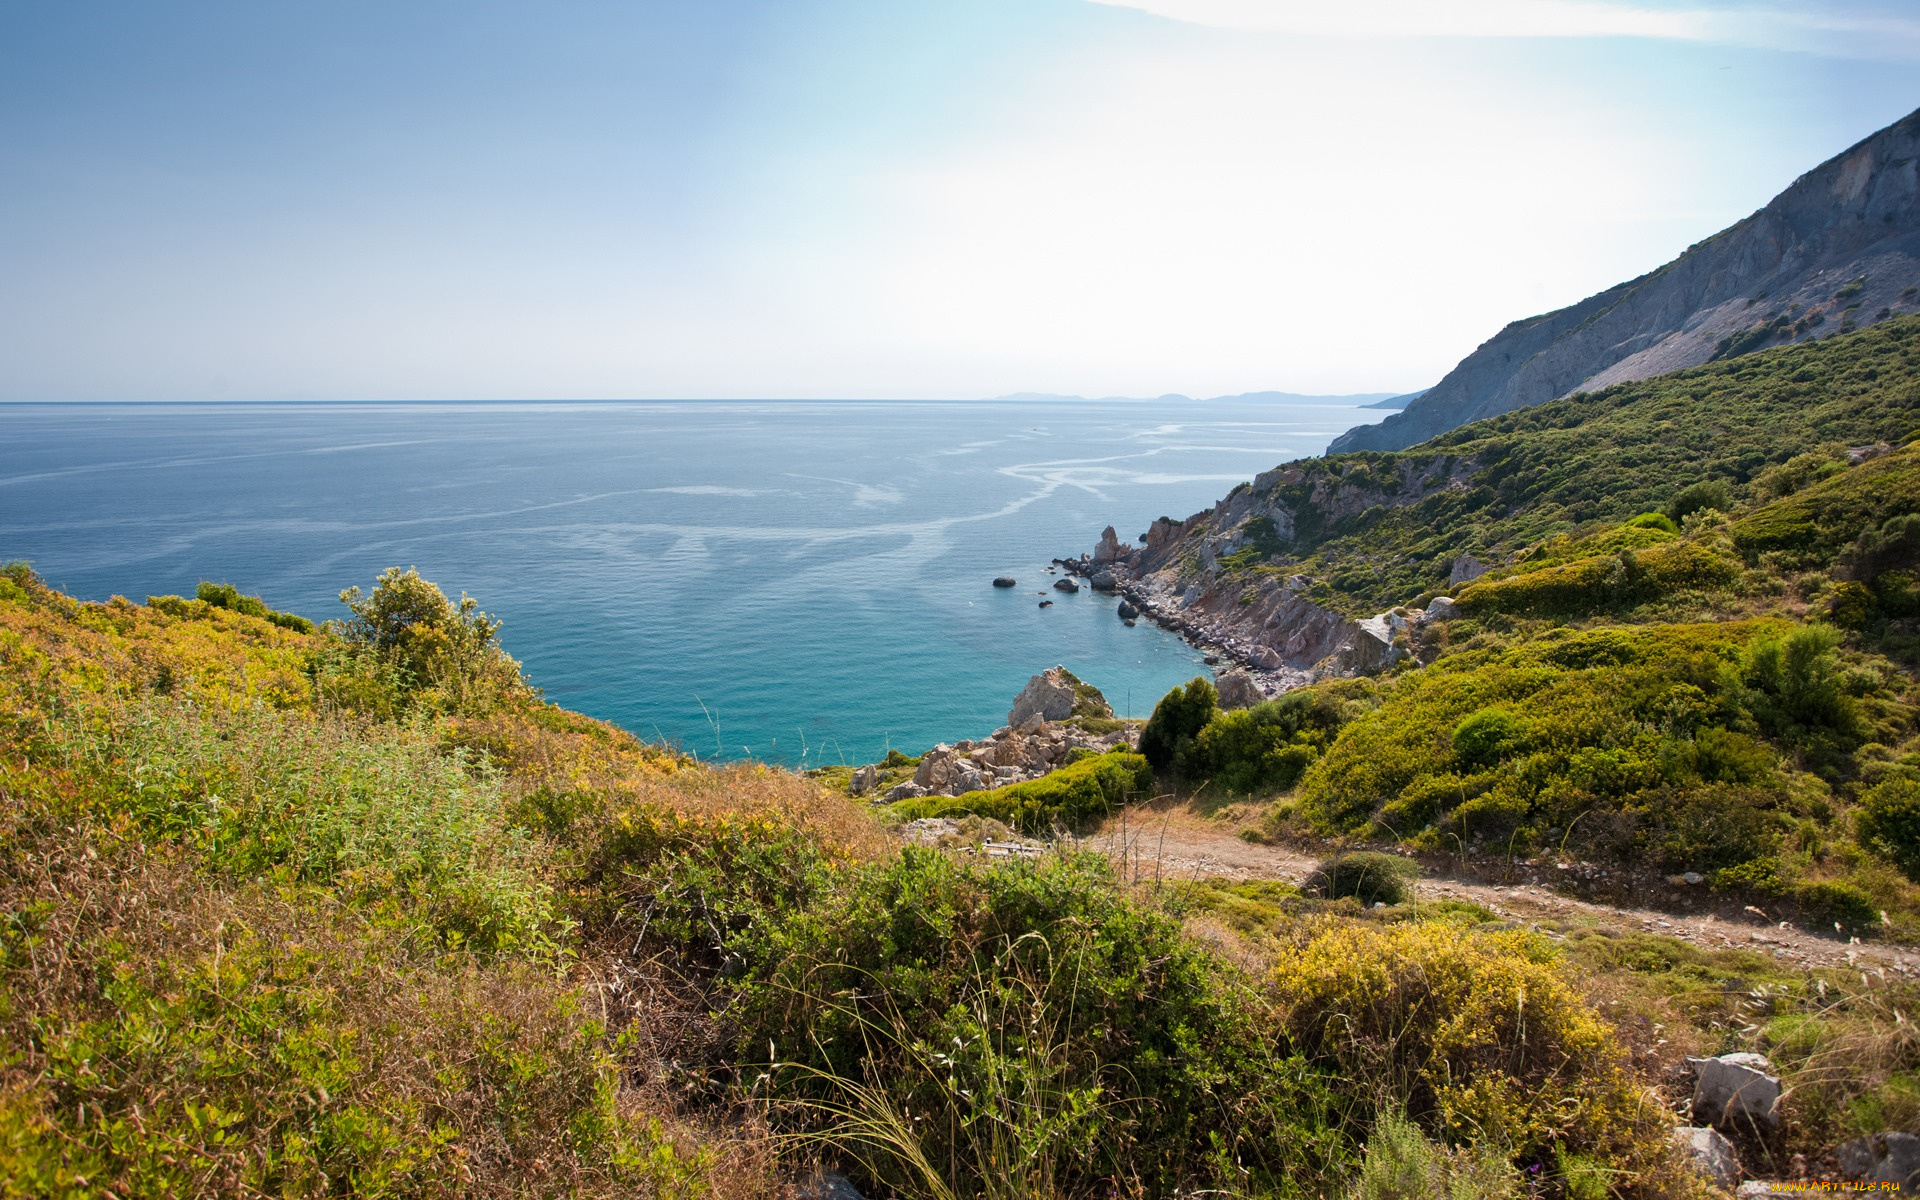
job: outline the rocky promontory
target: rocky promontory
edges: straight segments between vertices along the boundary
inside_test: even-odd
[[[1137,546],[1124,543],[1109,525],[1092,553],[1056,561],[1069,571],[1088,578],[1096,589],[1118,593],[1122,605],[1180,635],[1208,655],[1245,673],[1233,683],[1234,708],[1323,678],[1376,673],[1412,652],[1410,633],[1430,619],[1441,619],[1451,611],[1451,601],[1441,596],[1425,608],[1398,608],[1364,618],[1346,615],[1322,601],[1309,577],[1273,569],[1264,552],[1291,538],[1293,514],[1272,500],[1288,469],[1281,468],[1235,490],[1220,505],[1182,521],[1155,520]],[[1336,496],[1322,510],[1340,507]]]

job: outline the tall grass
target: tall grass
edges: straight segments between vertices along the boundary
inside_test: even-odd
[[[504,781],[490,767],[459,752],[446,753],[426,726],[384,724],[340,714],[292,714],[259,706],[229,709],[161,696],[111,703],[91,710],[73,705],[46,730],[52,750],[106,783],[144,832],[189,847],[214,871],[236,878],[265,876],[297,883],[325,883],[363,900],[401,907],[443,940],[487,951],[536,950],[547,945],[556,921],[549,888],[538,872],[538,850],[526,832],[510,824]]]

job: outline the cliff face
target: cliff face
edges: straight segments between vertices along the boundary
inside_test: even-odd
[[[1402,449],[1468,422],[1614,383],[1644,379],[1729,356],[1848,330],[1920,308],[1920,112],[1914,113],[1804,175],[1763,209],[1654,271],[1558,311],[1514,323],[1490,339],[1403,411],[1375,425],[1354,428],[1334,441],[1329,452]]]

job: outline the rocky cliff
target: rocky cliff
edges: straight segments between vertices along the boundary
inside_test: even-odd
[[[1920,112],[1916,112],[1805,174],[1764,208],[1656,270],[1558,311],[1516,322],[1491,338],[1418,400],[1378,424],[1355,428],[1334,441],[1330,451],[1402,449],[1471,421],[1619,382],[1643,379],[1746,352],[1851,330],[1899,313],[1920,311]]]

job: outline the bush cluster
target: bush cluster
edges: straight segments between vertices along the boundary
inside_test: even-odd
[[[1550,631],[1509,649],[1457,653],[1398,683],[1378,709],[1349,722],[1300,784],[1301,810],[1329,833],[1378,829],[1438,849],[1476,840],[1522,851],[1569,846],[1600,860],[1650,861],[1681,870],[1728,866],[1770,853],[1791,821],[1817,813],[1790,762],[1842,779],[1854,769],[1851,754],[1871,735],[1858,690],[1885,686],[1844,669],[1831,630],[1760,622]]]
[[[889,810],[903,820],[971,814],[991,818],[1028,833],[1047,833],[1057,827],[1077,828],[1125,805],[1152,795],[1153,772],[1143,756],[1118,750],[1103,754],[1090,754],[1036,779],[991,790],[966,793],[957,797],[933,796],[897,801]]]

